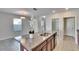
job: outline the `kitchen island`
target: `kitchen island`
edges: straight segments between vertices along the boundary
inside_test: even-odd
[[[52,51],[55,47],[55,41],[56,37],[55,39],[57,33],[55,32],[51,33],[46,34],[48,35],[42,35],[34,33],[36,34],[34,34],[32,39],[30,39],[27,35],[23,36],[22,37],[20,40],[20,50],[22,51],[26,50],[27,51]]]

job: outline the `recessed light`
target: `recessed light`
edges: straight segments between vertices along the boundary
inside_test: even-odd
[[[22,10],[21,11],[17,11],[14,13],[21,15],[26,15],[30,14],[26,11]]]
[[[65,8],[65,10],[69,10],[69,8]]]
[[[21,19],[25,19],[25,17],[20,17]]]
[[[46,16],[41,16],[44,18],[46,18]]]

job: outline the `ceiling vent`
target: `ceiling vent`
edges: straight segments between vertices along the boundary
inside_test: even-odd
[[[33,8],[34,11],[37,11],[37,8]]]

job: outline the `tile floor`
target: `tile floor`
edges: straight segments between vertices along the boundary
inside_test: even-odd
[[[79,51],[79,46],[75,44],[75,39],[72,37],[68,36],[64,36],[64,40],[59,40],[60,43],[58,44],[57,45],[55,49],[53,50],[56,51]]]
[[[8,39],[4,40],[0,40],[0,51],[19,51],[20,50],[20,46],[19,42],[14,39]]]
[[[64,36],[64,40],[61,40],[57,39],[57,44],[54,50],[55,51],[79,51],[79,46],[76,45],[74,40],[76,40],[72,37],[66,36]],[[13,39],[8,39],[6,40],[0,40],[0,51],[20,51],[20,46],[19,42]]]

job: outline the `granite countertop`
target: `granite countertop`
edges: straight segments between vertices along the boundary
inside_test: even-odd
[[[28,35],[25,35],[20,38],[20,42],[22,45],[24,47],[29,50],[30,50],[38,45],[43,42],[48,38],[55,33],[57,32],[52,32],[54,33],[50,33],[46,36],[40,36],[40,34],[36,33],[33,35],[33,39],[30,39]]]

